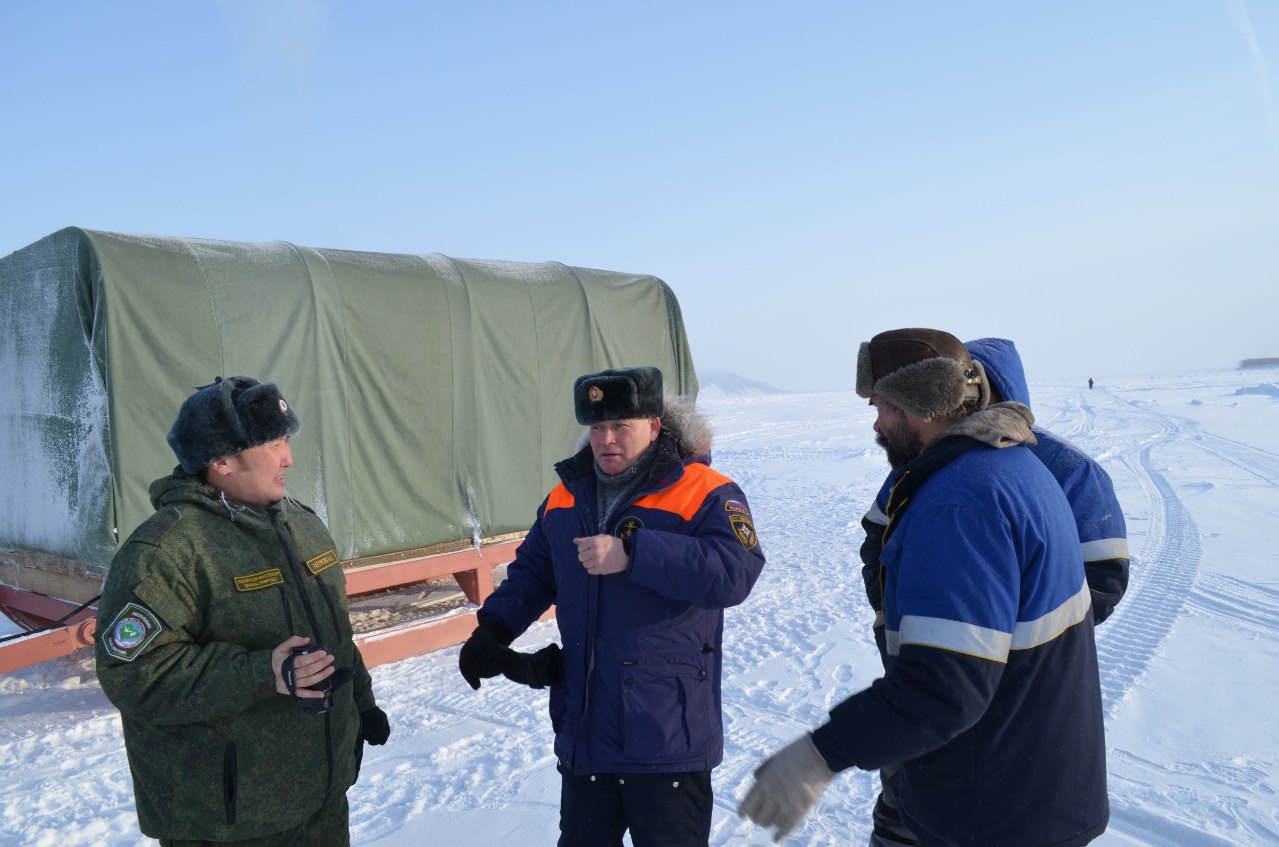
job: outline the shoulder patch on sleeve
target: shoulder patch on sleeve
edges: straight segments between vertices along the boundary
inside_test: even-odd
[[[749,517],[738,514],[730,514],[728,517],[734,533],[738,540],[746,550],[752,550],[758,543],[757,535]]]
[[[135,530],[125,543],[139,542],[158,547],[162,545],[163,539],[182,517],[181,511],[175,506],[167,506],[148,519]]]
[[[109,655],[127,662],[132,662],[159,633],[162,628],[159,618],[150,610],[140,603],[128,602],[101,636],[103,647]]]

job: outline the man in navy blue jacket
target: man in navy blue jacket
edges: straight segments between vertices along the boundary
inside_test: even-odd
[[[1008,401],[988,408],[989,386],[983,369],[953,336],[936,330],[910,329],[881,333],[859,350],[857,391],[877,408],[876,433],[898,475],[887,504],[882,553],[882,597],[888,665],[883,677],[830,710],[830,721],[765,760],[739,811],[782,838],[801,821],[839,771],[855,766],[869,771],[899,762],[900,815],[922,847],[977,845],[988,847],[1079,847],[1103,832],[1108,821],[1104,735],[1090,596],[1071,507],[1055,478],[1026,446],[1035,442],[1029,408]]]
[[[1035,443],[1029,445],[1031,452],[1045,465],[1066,494],[1076,523],[1087,580],[1091,594],[1094,625],[1106,620],[1123,596],[1128,582],[1129,560],[1125,521],[1109,476],[1099,464],[1061,437],[1034,425]],[[1021,360],[1013,341],[1000,338],[982,338],[964,344],[970,356],[982,365],[989,384],[991,402],[1015,401],[1030,406],[1029,390]],[[882,600],[883,577],[880,556],[890,494],[897,477],[897,471],[890,473],[862,523],[866,536],[860,550],[868,601],[877,614],[873,634],[887,667]],[[870,847],[912,847],[916,840],[900,820],[893,785],[894,766],[883,770],[883,790],[873,811],[874,829]]]
[[[589,445],[555,466],[561,482],[546,498],[506,577],[478,612],[479,626],[460,652],[460,671],[473,687],[498,674],[539,688],[550,684],[550,711],[562,785],[559,847],[620,847],[627,828],[636,847],[691,847],[708,844],[712,809],[711,771],[723,757],[720,678],[723,610],[745,600],[765,562],[745,496],[735,482],[710,468],[710,429],[688,402],[663,397],[661,372],[642,366],[579,377],[573,389],[577,421],[589,428]],[[508,646],[554,603],[562,642],[527,656]]]

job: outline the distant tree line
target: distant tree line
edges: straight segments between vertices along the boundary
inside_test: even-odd
[[[1270,358],[1255,358],[1242,360],[1238,369],[1273,367],[1279,366],[1279,358],[1274,357]]]

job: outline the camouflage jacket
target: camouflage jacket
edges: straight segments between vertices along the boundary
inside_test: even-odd
[[[152,484],[150,493],[157,512],[135,531],[114,558],[106,580],[98,617],[97,670],[105,694],[120,709],[142,833],[158,838],[236,841],[268,835],[301,823],[350,786],[356,775],[358,712],[374,707],[371,679],[352,640],[343,574],[331,535],[313,512],[289,500],[263,508],[219,501],[216,490],[179,469]],[[336,667],[357,667],[355,679],[335,692],[333,709],[323,717],[305,713],[288,696],[276,693],[270,653],[292,634],[307,636],[334,654]]]

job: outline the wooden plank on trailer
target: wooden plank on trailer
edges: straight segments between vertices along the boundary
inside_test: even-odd
[[[492,590],[492,567],[512,560],[520,541],[508,541],[478,549],[470,548],[452,552],[364,566],[348,567],[345,571],[348,596],[356,596],[452,575],[456,578],[471,602],[479,604]]]

